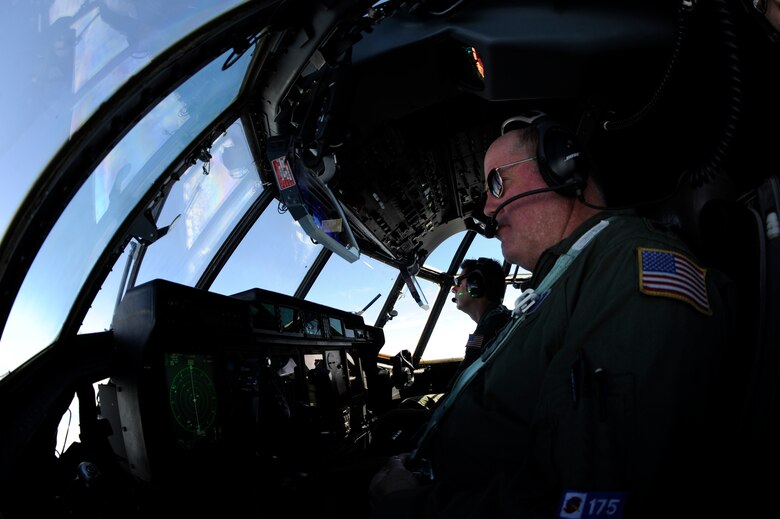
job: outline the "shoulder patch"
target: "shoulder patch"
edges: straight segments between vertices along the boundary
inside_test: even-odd
[[[706,283],[706,269],[700,267],[687,257],[674,251],[638,247],[637,251],[639,267],[639,287],[641,292],[649,295],[667,297],[680,300],[689,303],[697,310],[707,315],[712,314],[708,298]]]

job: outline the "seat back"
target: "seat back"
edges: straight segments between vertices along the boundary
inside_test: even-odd
[[[735,201],[711,200],[704,205],[699,214],[699,249],[705,263],[728,274],[735,282],[737,294],[736,322],[737,332],[733,346],[727,353],[721,388],[722,423],[713,424],[713,428],[723,428],[723,449],[713,454],[720,460],[721,490],[737,496],[731,504],[740,514],[747,513],[746,507],[754,503],[756,514],[760,510],[759,505],[770,492],[774,492],[780,480],[775,469],[780,461],[780,430],[778,388],[780,384],[780,226],[778,220],[780,205],[780,182],[777,177],[772,177]]]

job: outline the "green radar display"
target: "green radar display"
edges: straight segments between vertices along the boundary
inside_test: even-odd
[[[201,355],[173,353],[167,355],[166,361],[169,405],[173,420],[179,427],[179,440],[184,448],[194,446],[191,442],[210,437],[216,427],[217,407],[217,394],[214,382],[213,371],[213,359],[207,355]]]

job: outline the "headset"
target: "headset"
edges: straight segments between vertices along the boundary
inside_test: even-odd
[[[477,270],[474,270],[466,276],[467,290],[468,294],[474,298],[484,297],[485,293],[485,280],[481,271]]]
[[[575,134],[569,129],[541,111],[535,110],[525,114],[513,117],[503,122],[501,129],[502,135],[509,131],[523,127],[534,126],[538,131],[537,160],[540,172],[549,188],[565,196],[580,196],[586,184],[588,173],[588,167],[587,158]]]
[[[492,301],[501,302],[504,297],[506,289],[504,267],[496,260],[486,257],[480,257],[476,259],[468,259],[463,262],[461,266],[468,273],[464,274],[466,282],[466,292],[473,298],[477,298],[486,297]]]

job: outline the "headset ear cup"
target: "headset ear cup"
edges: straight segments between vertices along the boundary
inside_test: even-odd
[[[539,135],[537,154],[540,172],[549,187],[562,188],[556,191],[565,196],[576,196],[585,186],[587,175],[587,168],[586,157],[575,134],[565,127],[557,123],[549,117],[543,117],[535,122]]]
[[[484,296],[484,279],[480,271],[474,271],[469,273],[467,277],[467,291],[471,297],[477,298]]]

